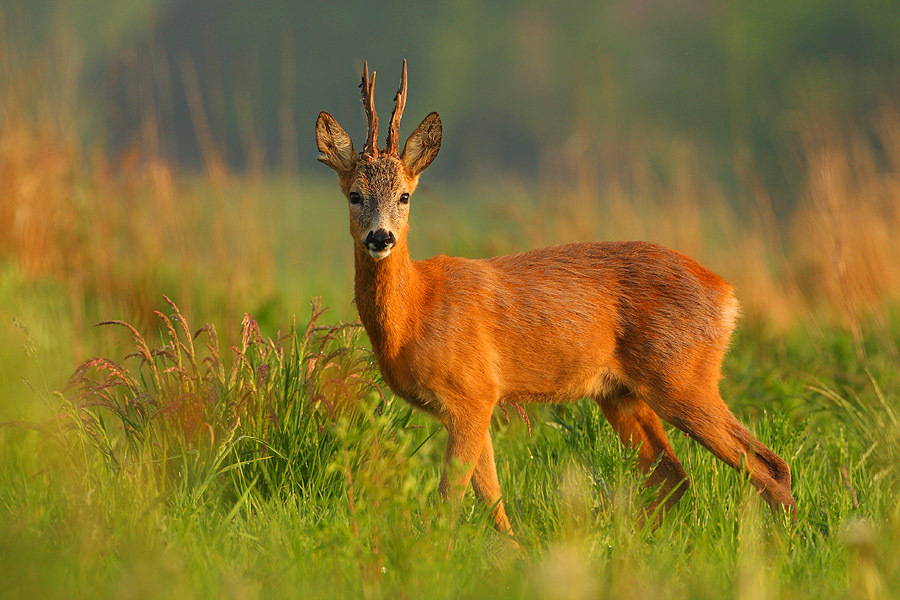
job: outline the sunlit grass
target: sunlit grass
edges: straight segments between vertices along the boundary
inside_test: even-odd
[[[672,442],[692,479],[692,489],[656,529],[637,525],[647,498],[633,452],[621,446],[593,402],[531,410],[531,434],[522,420],[497,413],[494,424],[499,472],[507,506],[523,550],[519,554],[491,529],[489,514],[470,497],[456,517],[437,501],[435,492],[445,436],[434,421],[412,412],[402,402],[363,392],[348,416],[332,415],[322,399],[315,412],[306,400],[305,427],[279,426],[297,405],[286,401],[282,385],[312,399],[342,370],[332,361],[341,356],[355,365],[352,338],[337,338],[323,356],[316,340],[336,331],[329,327],[308,338],[299,331],[284,338],[257,336],[248,319],[243,337],[221,344],[235,346],[236,360],[221,372],[213,359],[193,370],[188,347],[181,347],[183,365],[173,370],[174,343],[188,345],[178,320],[159,347],[147,346],[165,381],[157,385],[145,356],[125,359],[129,375],[102,369],[92,383],[73,389],[60,423],[83,422],[85,427],[3,428],[1,500],[6,569],[26,589],[46,596],[87,589],[100,596],[145,592],[150,596],[380,596],[397,595],[532,597],[711,598],[806,597],[843,595],[850,586],[894,590],[900,579],[891,548],[898,538],[897,469],[890,443],[896,439],[897,397],[880,388],[897,384],[888,364],[873,367],[870,384],[845,397],[842,372],[818,372],[830,358],[813,359],[788,345],[778,363],[755,369],[763,345],[741,338],[734,350],[724,390],[744,421],[793,466],[797,519],[772,516],[744,477],[725,467],[698,445],[672,431]],[[199,390],[222,389],[221,403],[199,429],[163,404],[193,397]],[[228,402],[257,393],[266,364],[273,384],[262,412]],[[132,412],[135,398],[160,411],[142,422]],[[120,405],[104,406],[89,401],[101,392],[117,393]],[[234,432],[211,436],[208,429],[235,427],[235,407],[244,415]],[[290,364],[309,376],[293,379]],[[131,341],[138,337],[124,328],[119,333]],[[313,381],[313,393],[304,392],[305,381]],[[757,393],[771,394],[767,400],[753,400]],[[340,385],[324,395],[345,393]],[[163,305],[169,319],[178,313]],[[104,435],[92,428],[103,421]]]

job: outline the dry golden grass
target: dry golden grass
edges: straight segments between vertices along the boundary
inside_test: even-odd
[[[795,275],[810,307],[835,315],[860,338],[861,320],[868,316],[885,317],[883,310],[887,303],[895,303],[900,297],[900,239],[896,235],[900,221],[900,118],[894,109],[885,108],[879,116],[878,136],[874,144],[858,132],[810,131],[803,142],[807,168],[807,187],[791,225],[790,236],[796,242]],[[875,147],[883,148],[883,152],[876,153]]]
[[[52,278],[68,290],[77,328],[88,326],[84,316],[85,305],[132,318],[148,320],[163,293],[178,296],[190,312],[200,300],[218,306],[218,313],[241,314],[240,298],[260,298],[271,292],[273,266],[270,227],[262,210],[256,180],[221,171],[216,177],[199,178],[178,176],[173,166],[158,157],[131,150],[111,159],[98,145],[87,149],[74,128],[64,125],[44,99],[45,87],[25,84],[29,74],[13,67],[8,50],[0,53],[0,260],[14,264],[26,279]],[[215,278],[203,277],[203,285],[215,287],[197,294],[198,278],[202,273],[216,273]],[[31,76],[41,79],[40,68]]]

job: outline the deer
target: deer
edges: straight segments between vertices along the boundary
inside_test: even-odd
[[[477,497],[489,508],[495,530],[514,535],[501,498],[490,428],[496,406],[534,402],[563,403],[592,398],[624,444],[635,450],[647,486],[659,486],[655,505],[664,511],[674,506],[688,489],[688,477],[668,441],[661,419],[676,427],[731,467],[745,474],[773,510],[794,509],[789,465],[760,442],[739,422],[720,396],[721,367],[740,311],[731,284],[685,255],[654,243],[640,241],[572,243],[479,260],[441,255],[425,260],[411,260],[408,244],[410,201],[422,173],[438,155],[442,137],[442,122],[436,111],[428,114],[399,150],[399,127],[407,100],[407,64],[405,58],[384,149],[378,149],[378,120],[374,100],[375,75],[364,62],[360,88],[368,132],[362,151],[357,153],[348,134],[328,112],[319,113],[316,125],[318,160],[336,171],[341,191],[348,203],[355,271],[354,300],[383,379],[395,395],[435,417],[447,430],[448,438],[438,491],[444,501],[458,507],[470,483]]]

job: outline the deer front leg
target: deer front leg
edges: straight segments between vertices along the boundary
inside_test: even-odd
[[[489,426],[490,412],[480,411],[476,413],[451,416],[445,424],[448,430],[448,442],[439,489],[442,499],[455,507],[462,498],[477,466],[489,434]],[[491,464],[493,469],[493,457],[491,451]]]
[[[492,513],[495,529],[499,532],[512,536],[513,532],[507,517],[501,497],[501,491],[497,475],[490,431],[488,430],[485,435],[484,445],[480,456],[476,464],[472,477],[472,484],[475,492],[479,499],[492,509]]]

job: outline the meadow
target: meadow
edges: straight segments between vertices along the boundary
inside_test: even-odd
[[[7,93],[0,114],[0,494],[0,596],[15,598],[493,597],[498,598],[888,598],[900,591],[900,467],[900,313],[900,207],[900,116],[890,105],[876,115],[879,138],[838,127],[804,129],[799,150],[805,188],[790,214],[776,216],[765,187],[749,185],[738,203],[689,147],[675,149],[661,166],[634,162],[628,170],[598,181],[589,165],[598,157],[580,154],[533,181],[510,175],[460,182],[424,182],[413,199],[411,244],[414,258],[440,253],[486,256],[559,242],[595,239],[645,239],[661,242],[697,258],[734,283],[745,313],[724,368],[723,396],[742,421],[792,466],[796,516],[770,514],[747,481],[673,429],[670,438],[691,479],[691,492],[653,528],[638,525],[653,490],[644,489],[635,453],[623,448],[593,403],[498,409],[492,424],[500,481],[521,552],[492,530],[488,513],[469,495],[457,515],[438,502],[436,488],[446,435],[437,424],[393,397],[380,378],[351,302],[353,273],[345,203],[331,178],[212,166],[190,173],[139,151],[114,157],[85,144],[57,119],[23,109],[27,99]],[[735,176],[752,184],[754,176],[735,165]]]

